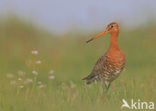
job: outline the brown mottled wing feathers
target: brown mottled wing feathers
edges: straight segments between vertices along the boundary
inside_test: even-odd
[[[100,58],[99,58],[94,67],[92,71],[88,76],[83,79],[84,80],[89,80],[96,77],[96,75],[98,80],[98,75],[104,72],[105,68],[104,70],[104,65],[105,65],[107,61],[106,58],[106,53],[105,55]]]
[[[105,55],[100,58],[99,58],[94,67],[92,71],[88,76],[83,79],[83,80],[87,80],[87,83],[91,83],[94,80],[106,81],[110,81],[110,82],[116,78],[116,76],[117,78],[123,69],[124,67],[124,60],[122,63],[122,60],[115,58],[115,60],[110,57],[110,56],[107,52]]]

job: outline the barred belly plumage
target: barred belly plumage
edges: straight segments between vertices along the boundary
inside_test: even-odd
[[[94,68],[92,74],[93,72],[95,75],[96,71],[94,71],[94,70],[101,69],[104,71],[100,71],[98,75],[97,73],[99,79],[97,80],[108,81],[112,81],[118,77],[122,71],[124,67],[124,63],[119,62],[122,64],[117,63],[111,64],[113,63],[109,61],[107,56],[105,56],[104,55],[105,59],[100,59],[96,64]],[[105,64],[98,63],[102,60],[105,60],[105,62],[102,62]]]

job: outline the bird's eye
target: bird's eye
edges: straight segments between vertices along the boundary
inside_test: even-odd
[[[111,29],[112,28],[115,26],[111,25]]]

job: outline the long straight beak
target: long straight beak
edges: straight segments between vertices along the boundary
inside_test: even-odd
[[[85,42],[87,43],[103,35],[108,33],[108,31],[106,29],[105,31],[92,38]]]

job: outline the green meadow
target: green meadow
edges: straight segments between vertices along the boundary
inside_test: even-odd
[[[107,95],[105,92],[105,86],[97,82],[90,85],[86,85],[82,78],[88,75],[91,71],[98,58],[104,54],[109,46],[110,35],[106,35],[88,44],[84,42],[105,29],[103,29],[93,32],[75,30],[60,36],[49,32],[28,21],[21,20],[15,17],[12,17],[8,19],[1,19],[0,22],[0,111],[131,111],[127,108],[121,109],[121,105],[123,104],[122,99],[125,99],[129,104],[132,98],[137,102],[139,98],[140,101],[148,103],[152,101],[156,104],[156,32],[156,25],[152,22],[143,26],[137,27],[133,29],[125,29],[122,25],[118,41],[120,47],[126,55],[126,66],[120,77],[113,81]]]

